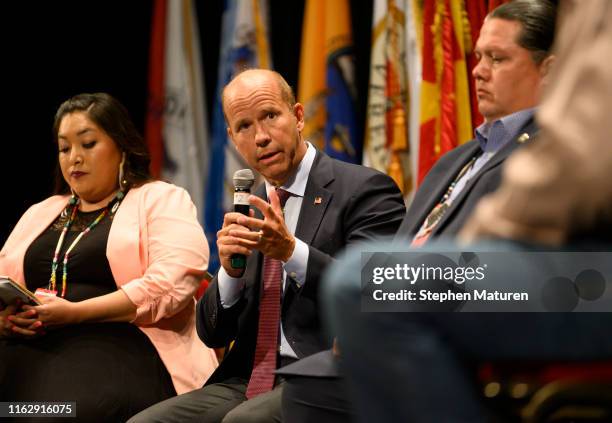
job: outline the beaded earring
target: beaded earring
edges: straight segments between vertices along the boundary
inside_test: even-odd
[[[127,181],[124,177],[124,167],[126,158],[126,154],[124,151],[122,154],[122,159],[119,166],[119,171],[118,178],[119,188],[122,195],[127,185]]]
[[[79,199],[72,188],[70,188],[71,192],[71,197],[69,200],[68,205],[61,213],[61,217],[64,218],[68,215],[68,209],[72,207],[76,204],[78,203]]]
[[[128,182],[125,176],[124,168],[126,159],[126,154],[124,151],[122,154],[122,159],[119,166],[118,181],[119,186],[119,190],[116,195],[116,199],[115,203],[112,207],[111,214],[115,213],[122,199],[124,198],[127,185]]]

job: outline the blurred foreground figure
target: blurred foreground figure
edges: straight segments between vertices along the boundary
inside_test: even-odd
[[[481,422],[491,418],[476,387],[473,365],[483,361],[587,361],[612,358],[612,342],[608,336],[612,318],[610,313],[486,313],[368,313],[361,310],[361,252],[353,249],[330,269],[323,284],[323,297],[330,320],[331,330],[338,335],[341,351],[351,351],[343,356],[342,369],[347,376],[351,398],[360,421],[427,422]],[[476,214],[462,233],[467,241],[488,235],[567,247],[580,240],[607,242],[612,204],[612,186],[608,182],[612,161],[610,105],[612,101],[612,63],[608,59],[612,54],[612,3],[607,0],[595,0],[587,2],[568,1],[562,3],[558,37],[555,47],[557,58],[549,86],[537,115],[541,129],[541,137],[508,160],[501,189],[478,205]],[[456,246],[434,242],[417,251],[460,251]],[[496,243],[497,251],[530,251],[516,244]],[[398,245],[379,244],[368,246],[369,251],[397,251]],[[526,272],[530,269],[507,268],[508,274]],[[484,282],[471,284],[474,289],[487,288]],[[599,238],[591,237],[596,229]]]

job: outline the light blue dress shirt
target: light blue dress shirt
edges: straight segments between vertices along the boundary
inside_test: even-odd
[[[480,144],[482,153],[476,160],[473,165],[457,182],[449,198],[449,204],[451,204],[464,188],[471,179],[501,148],[514,139],[519,136],[519,132],[524,126],[534,115],[536,109],[532,108],[519,111],[492,122],[482,123],[475,131],[475,137]]]

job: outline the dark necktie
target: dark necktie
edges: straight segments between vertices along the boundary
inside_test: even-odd
[[[262,274],[263,278],[263,293],[260,304],[259,313],[258,332],[252,373],[247,387],[246,396],[249,399],[272,390],[274,383],[274,373],[276,369],[278,345],[278,338],[280,318],[281,288],[283,270],[281,261],[264,255]],[[283,189],[277,188],[276,191],[279,197],[282,209],[291,194]]]

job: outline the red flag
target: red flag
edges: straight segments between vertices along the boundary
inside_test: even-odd
[[[480,32],[480,29],[488,12],[487,9],[487,0],[472,0],[466,2],[466,11],[470,27],[471,41],[471,45],[469,50],[467,50],[468,46],[466,46],[468,72],[470,93],[470,99],[472,115],[472,124],[475,129],[478,126],[483,122],[483,118],[478,109],[477,99],[476,95],[474,79],[472,75],[472,71],[476,65],[477,61],[473,51]]]
[[[423,55],[421,97],[421,118],[418,179],[419,184],[435,162],[445,153],[455,147],[471,139],[472,135],[468,77],[465,58],[466,45],[471,43],[462,3],[445,0],[425,1],[423,13]]]
[[[154,178],[159,178],[161,174],[162,163],[163,159],[163,116],[164,106],[165,86],[164,77],[166,22],[167,4],[166,0],[155,0],[153,9],[149,66],[149,79],[148,84],[149,94],[146,121],[144,135],[148,146],[151,159],[150,169]]]

